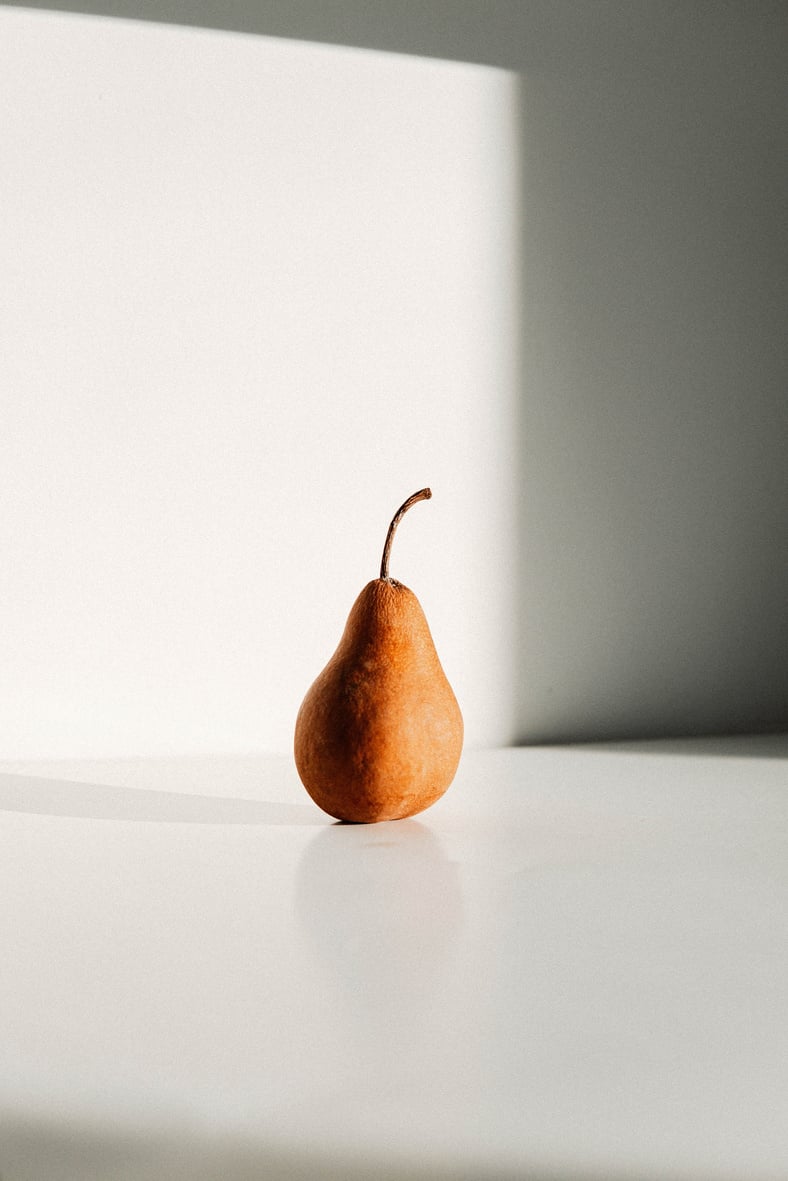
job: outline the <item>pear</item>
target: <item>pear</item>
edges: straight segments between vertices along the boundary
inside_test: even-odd
[[[366,585],[352,607],[339,647],[304,697],[296,722],[294,745],[296,768],[307,791],[317,805],[338,820],[361,823],[400,819],[422,812],[444,794],[455,775],[464,741],[461,710],[441,665],[424,612],[414,592],[388,575],[391,546],[397,525],[413,503],[432,497],[428,487],[410,496],[395,514],[387,533],[379,577]]]

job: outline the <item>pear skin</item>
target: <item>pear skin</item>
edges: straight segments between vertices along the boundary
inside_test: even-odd
[[[345,821],[363,823],[406,818],[424,810],[444,794],[455,775],[464,742],[461,710],[441,665],[424,612],[414,592],[388,576],[388,556],[396,524],[410,505],[431,495],[426,488],[408,499],[391,522],[379,578],[367,584],[353,604],[339,647],[307,693],[297,716],[294,745],[296,766],[304,786],[316,804],[333,817]]]

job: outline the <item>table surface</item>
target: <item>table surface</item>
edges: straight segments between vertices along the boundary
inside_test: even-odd
[[[788,1177],[788,739],[774,738],[466,751],[456,781],[438,804],[414,820],[367,826],[336,825],[310,802],[285,756],[0,765],[0,1175],[3,1181],[225,1181],[382,1178],[773,1179]]]

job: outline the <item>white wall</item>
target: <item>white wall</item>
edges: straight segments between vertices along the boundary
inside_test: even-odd
[[[488,589],[515,601],[474,646],[492,645],[492,656],[469,657],[465,630],[450,623],[441,639],[447,665],[488,720],[475,734],[527,740],[746,730],[786,725],[788,714],[788,353],[785,346],[788,264],[785,195],[788,190],[788,80],[785,69],[788,10],[782,2],[657,4],[647,0],[397,0],[374,6],[363,0],[267,0],[217,4],[207,0],[82,0],[82,7],[166,19],[475,62],[513,71],[521,82],[519,145],[510,153],[489,129],[478,140],[500,149],[485,203],[488,210],[503,209],[506,236],[511,178],[501,157],[518,166],[522,212],[520,340],[521,367],[517,415],[489,445],[501,481],[516,481],[508,518],[502,486],[492,534],[477,515],[464,556],[474,568],[491,572]],[[419,468],[404,483],[432,480],[437,496],[397,544],[428,545],[410,580],[421,590],[435,552],[422,518],[458,501],[459,486],[439,502],[437,478]],[[369,548],[403,481],[396,474],[368,512],[354,554]],[[478,622],[482,597],[457,584],[448,609]],[[496,282],[506,303],[517,280],[493,266],[486,291],[490,327]],[[510,404],[507,375],[475,386],[496,406]],[[325,626],[316,615],[299,629],[309,650],[322,641]],[[359,574],[346,550],[338,567],[348,575],[340,597],[352,597]],[[438,375],[469,372],[448,344]],[[519,555],[514,579],[504,560],[511,527]],[[446,598],[439,592],[425,603],[438,629]],[[511,356],[511,340],[493,336],[499,360]],[[456,468],[466,491],[480,469]],[[509,649],[516,667],[509,681],[501,646]]]
[[[3,623],[0,639],[0,759],[289,748],[299,700],[335,647],[354,597],[378,571],[387,523],[406,495],[430,483],[434,500],[412,510],[396,538],[391,571],[419,594],[466,717],[469,744],[505,742],[512,736],[518,259],[517,81],[500,70],[240,35],[0,8],[0,167],[2,171],[0,354],[0,539]]]

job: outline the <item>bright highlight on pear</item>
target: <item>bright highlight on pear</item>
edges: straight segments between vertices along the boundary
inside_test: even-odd
[[[311,798],[327,813],[340,820],[362,823],[407,818],[429,807],[446,791],[456,772],[463,744],[463,722],[460,708],[442,668],[421,605],[412,591],[388,575],[392,540],[400,519],[414,503],[431,498],[429,487],[410,496],[393,517],[385,542],[379,578],[368,583],[354,602],[338,649],[307,693],[297,716],[294,749],[298,773]]]

